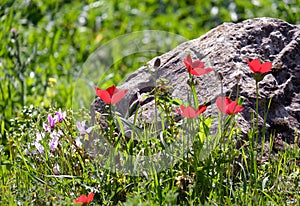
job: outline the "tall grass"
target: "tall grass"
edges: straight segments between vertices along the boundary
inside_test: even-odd
[[[1,203],[6,204],[32,204],[36,205],[53,204],[71,204],[78,195],[94,192],[95,196],[91,204],[110,205],[120,204],[129,205],[197,205],[201,204],[252,205],[276,205],[297,204],[299,200],[299,150],[297,144],[286,146],[284,151],[275,153],[270,149],[266,159],[262,160],[258,156],[256,144],[250,141],[256,139],[256,132],[249,133],[249,141],[241,139],[240,132],[236,126],[234,116],[227,116],[226,120],[221,119],[223,126],[219,133],[212,137],[210,130],[210,118],[205,117],[205,113],[194,119],[184,119],[179,122],[175,119],[174,108],[180,100],[170,102],[168,88],[162,89],[159,85],[155,88],[156,108],[161,120],[161,129],[152,126],[158,124],[158,119],[151,125],[138,121],[134,125],[113,112],[112,107],[108,108],[107,126],[91,125],[94,129],[81,133],[75,125],[72,111],[68,111],[61,122],[57,122],[51,131],[43,124],[51,124],[48,115],[52,117],[57,114],[58,109],[54,108],[47,112],[39,108],[25,107],[20,116],[11,120],[13,125],[8,136],[9,153],[7,157],[2,147],[1,164]],[[219,142],[212,147],[208,154],[203,156],[203,151],[207,141],[219,137]],[[50,142],[54,139],[53,134],[60,134],[56,147],[53,151]],[[128,136],[125,132],[124,127],[126,123],[133,132]],[[163,152],[167,152],[167,159],[160,156]],[[85,114],[86,121],[90,123],[89,115]],[[38,140],[38,134],[43,137]]]

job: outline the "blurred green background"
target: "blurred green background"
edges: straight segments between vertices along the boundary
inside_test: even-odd
[[[215,0],[211,1],[199,0],[145,0],[140,2],[127,0],[94,1],[68,0],[53,0],[49,1],[35,0],[18,0],[14,1],[2,0],[0,4],[0,37],[1,41],[0,50],[0,114],[1,136],[5,137],[5,129],[9,129],[10,125],[9,119],[21,112],[24,105],[31,105],[48,108],[52,105],[64,108],[72,106],[72,93],[74,89],[73,80],[80,69],[91,53],[109,41],[121,35],[137,31],[150,30],[158,30],[170,32],[180,35],[187,39],[194,39],[224,22],[238,22],[250,18],[266,16],[280,18],[292,24],[299,24],[300,18],[300,0],[254,0],[250,1],[242,0]],[[140,61],[133,55],[114,64],[108,83],[103,88],[112,83],[117,84],[128,74],[141,66],[146,62],[145,57]],[[15,27],[15,33],[10,32]]]

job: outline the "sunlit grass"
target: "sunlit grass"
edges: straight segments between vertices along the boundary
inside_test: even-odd
[[[1,203],[6,204],[27,204],[42,205],[50,203],[61,204],[72,204],[72,201],[82,194],[95,193],[95,197],[91,204],[112,205],[116,204],[169,205],[214,204],[243,205],[255,204],[262,205],[274,205],[297,204],[299,200],[299,150],[297,145],[287,147],[283,152],[270,152],[267,160],[251,159],[251,153],[257,153],[249,142],[241,139],[233,119],[226,121],[219,142],[203,159],[200,155],[208,138],[217,138],[217,136],[212,137],[200,127],[198,132],[191,142],[186,141],[191,134],[184,132],[187,128],[195,127],[197,131],[198,120],[202,121],[202,117],[195,122],[184,120],[188,125],[176,123],[176,127],[172,130],[169,126],[160,130],[141,128],[143,124],[137,125],[139,129],[128,140],[120,124],[126,124],[114,114],[110,120],[109,128],[102,130],[99,126],[80,138],[83,146],[77,146],[80,133],[73,120],[72,112],[68,111],[65,120],[57,124],[53,130],[63,130],[64,135],[60,137],[60,141],[56,149],[52,152],[49,142],[52,138],[43,128],[43,123],[48,124],[47,114],[55,115],[57,108],[51,108],[50,113],[44,110],[31,107],[23,110],[19,117],[12,120],[14,124],[8,134],[8,148],[1,147]],[[133,156],[151,155],[166,150],[167,145],[172,145],[173,149],[168,151],[172,157],[173,162],[160,162],[161,169],[155,165],[156,158],[151,159],[152,163],[129,158]],[[34,143],[37,131],[45,134],[41,142],[45,150],[41,154]],[[167,125],[173,121],[174,116],[162,124]],[[183,142],[178,141],[179,134],[183,134]],[[107,150],[109,144],[113,145],[113,151]],[[242,146],[237,146],[237,142],[242,142]],[[115,125],[115,121],[119,121],[119,126]],[[91,149],[91,145],[96,147],[96,150]],[[121,132],[116,134],[118,127]],[[92,138],[86,142],[87,137]],[[5,153],[7,148],[9,155]]]

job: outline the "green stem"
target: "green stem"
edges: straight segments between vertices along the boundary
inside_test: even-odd
[[[253,160],[253,164],[254,180],[252,181],[256,181],[257,177],[257,153],[258,139],[259,133],[258,122],[259,118],[258,103],[259,94],[258,91],[258,82],[256,79],[256,127],[254,131],[255,131],[255,137],[254,148],[254,152],[253,150],[253,146],[252,148],[253,158],[252,156]],[[256,182],[255,183],[256,185]]]
[[[110,142],[111,140],[113,144],[115,143],[114,134],[115,126],[114,128],[115,124],[114,126],[114,121],[112,109],[112,105],[110,103],[109,105],[109,123],[110,121],[109,130],[109,134]]]
[[[219,112],[220,122],[219,121],[220,127],[220,135],[219,139],[220,137],[219,141],[220,141],[224,138],[221,137],[223,137],[224,127],[224,116],[222,112]],[[223,91],[223,84],[222,77],[220,80],[221,84],[221,88],[220,86],[221,92],[221,97],[224,98]],[[223,145],[224,144],[220,145],[223,146]],[[222,149],[224,149],[223,147]]]
[[[20,46],[19,43],[18,38],[15,39],[17,52],[16,55],[17,61],[19,65],[19,79],[21,83],[21,94],[22,102],[22,106],[25,106],[25,81],[24,77],[25,67],[21,60]]]
[[[154,78],[154,108],[155,106],[154,111],[154,129],[153,127],[154,131],[152,132],[156,133],[158,124],[158,120],[157,117],[158,113],[158,109],[157,105],[158,107],[157,103],[158,105],[157,96],[158,89],[157,84],[157,68],[155,65]]]
[[[189,74],[189,79],[188,83],[191,89],[191,90],[193,97],[194,103],[194,107],[197,109],[199,105],[198,100],[198,98],[194,82],[193,75],[191,74]]]
[[[259,105],[258,100],[259,96],[258,91],[258,81],[256,81],[256,131],[255,135],[256,134],[255,149],[257,149],[258,141],[259,131],[258,124],[259,118],[258,103]]]
[[[25,71],[25,64],[22,62],[21,57],[20,46],[17,33],[16,35],[14,32],[12,37],[14,40],[16,48],[16,51],[14,55],[17,61],[18,69],[18,74],[16,74],[17,77],[20,82],[21,86],[21,104],[23,108],[25,105],[25,87],[26,87],[25,83],[25,79],[24,75]]]
[[[18,36],[15,34],[13,34],[13,39],[15,40],[16,50],[15,56],[20,67],[22,67],[23,64],[22,64],[20,52],[20,47],[18,39]]]
[[[58,125],[59,130],[63,132],[62,133],[65,135],[63,136],[66,140],[66,141],[73,145],[76,149],[83,160],[86,156],[89,160],[91,160],[90,156],[83,150],[84,149],[78,146],[77,145],[74,139],[69,138],[68,135],[69,135],[62,126]],[[72,133],[72,131],[70,127],[69,126],[69,122],[66,122],[66,120],[63,120],[64,124],[69,132]]]
[[[194,105],[196,109],[197,109],[199,105],[198,102],[198,97],[196,91],[195,85],[192,84],[191,87],[192,92],[194,101]]]

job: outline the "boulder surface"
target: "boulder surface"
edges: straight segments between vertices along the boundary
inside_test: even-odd
[[[231,99],[235,100],[237,94],[243,101],[244,110],[236,117],[238,126],[241,128],[242,134],[246,135],[253,123],[252,115],[256,116],[255,109],[256,94],[255,81],[247,64],[247,60],[258,58],[263,62],[268,61],[272,62],[272,69],[259,84],[259,126],[262,131],[265,115],[268,108],[265,128],[267,138],[272,135],[289,143],[293,143],[300,130],[300,25],[293,25],[279,19],[271,18],[256,18],[237,23],[225,23],[211,30],[199,38],[185,42],[174,49],[160,56],[153,59],[130,75],[125,82],[118,86],[119,89],[129,89],[128,95],[117,105],[116,110],[130,119],[134,113],[128,110],[136,99],[152,91],[158,79],[165,79],[170,87],[170,97],[181,99],[186,103],[192,98],[190,88],[187,83],[189,77],[183,61],[187,54],[191,54],[193,60],[198,59],[204,62],[205,67],[212,67],[215,71],[197,78],[198,83],[196,87],[200,104],[208,104],[205,115],[217,117],[217,110],[215,104],[216,97],[222,95],[231,95]],[[140,109],[144,109],[141,118],[149,122],[153,121],[154,111],[153,112],[154,99],[149,97],[140,102]],[[96,100],[92,105],[96,111],[101,111],[100,107]],[[159,65],[153,66],[158,58],[161,60]],[[218,77],[219,72],[223,77],[222,83]],[[237,77],[241,78],[237,82]]]

